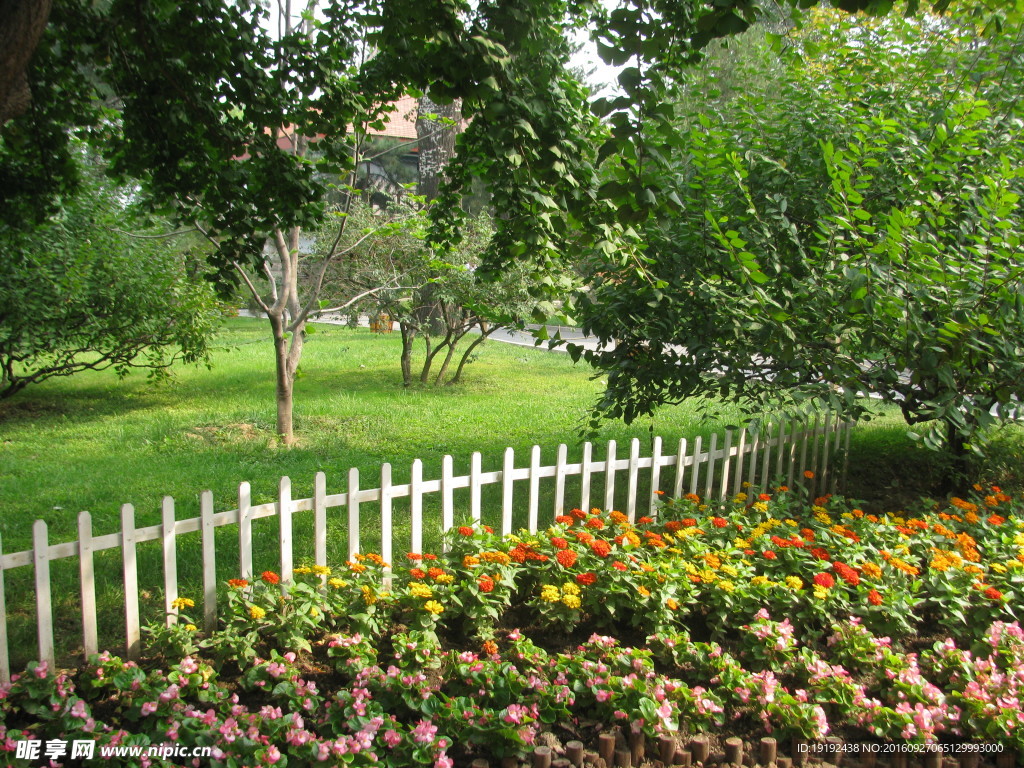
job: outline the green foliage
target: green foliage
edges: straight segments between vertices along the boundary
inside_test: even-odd
[[[122,201],[129,192],[96,179],[93,172],[88,188],[66,202],[62,214],[28,232],[7,228],[0,231],[0,249],[5,253],[0,269],[0,397],[8,397],[28,386],[54,376],[67,376],[83,370],[113,367],[122,376],[132,368],[148,368],[155,376],[165,376],[175,361],[202,362],[208,359],[207,342],[220,321],[220,308],[194,257],[174,241],[151,229],[136,237],[123,229],[138,224]]]
[[[1020,121],[1001,81],[990,77],[995,61],[1002,75],[1014,76],[1013,50],[1000,40],[986,41],[935,19],[860,24],[830,13],[815,28],[817,54],[777,62],[755,45],[734,66],[741,78],[753,72],[752,86],[735,98],[716,98],[705,109],[686,96],[671,132],[661,123],[650,125],[647,142],[664,141],[673,153],[649,150],[642,175],[660,190],[638,227],[642,253],[637,263],[595,258],[592,291],[581,308],[585,327],[617,346],[585,356],[609,375],[609,389],[599,408],[606,414],[630,419],[697,394],[718,394],[753,411],[820,400],[855,416],[868,411],[865,392],[898,404],[909,424],[927,423],[923,435],[929,445],[978,441],[985,428],[1006,417],[1023,394],[1021,356],[1024,339],[1024,285],[1018,264],[1020,151],[1012,138]],[[621,163],[609,170],[622,196],[628,195]],[[716,82],[713,69],[694,78],[693,90]],[[964,82],[987,71],[976,90]]]

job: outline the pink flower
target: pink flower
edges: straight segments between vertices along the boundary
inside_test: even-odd
[[[442,752],[437,757],[433,768],[453,768],[454,763],[452,759]]]
[[[157,710],[158,706],[157,702],[144,702],[141,707],[141,712],[142,716],[148,716]]]
[[[281,754],[278,748],[272,744],[266,750],[265,758],[268,763],[275,764],[280,760]]]
[[[397,746],[401,742],[402,738],[400,734],[394,730],[390,729],[384,733],[384,740],[388,747],[393,748]]]
[[[595,698],[599,703],[603,703],[609,701],[613,696],[612,692],[606,689],[602,689],[595,692]]]
[[[417,743],[426,744],[431,743],[438,730],[429,720],[420,720],[416,727],[412,730],[412,737]]]

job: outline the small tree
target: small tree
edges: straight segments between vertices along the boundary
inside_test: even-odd
[[[223,314],[209,282],[203,279],[203,253],[191,255],[180,238],[152,228],[127,231],[139,225],[125,205],[126,190],[114,188],[94,172],[78,195],[66,202],[60,216],[27,232],[7,229],[0,232],[0,399],[48,378],[113,367],[122,376],[132,369],[146,369],[156,376],[165,376],[176,361],[201,362],[208,360],[208,342]]]

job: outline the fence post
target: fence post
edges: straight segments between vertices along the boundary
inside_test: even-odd
[[[674,485],[673,494],[675,498],[680,498],[683,494],[683,485],[685,477],[687,442],[686,438],[680,438],[676,456]]]
[[[163,560],[165,625],[169,627],[177,622],[176,612],[172,608],[172,604],[178,597],[176,550],[175,511],[173,497],[165,496],[162,501],[162,519],[161,542]]]
[[[123,576],[123,583],[125,592],[126,620],[126,656],[133,660],[138,658],[141,648],[141,638],[137,560],[134,508],[131,504],[124,504],[121,509]]]
[[[742,488],[744,463],[747,450],[746,438],[748,430],[744,427],[739,430],[739,442],[737,446],[736,457],[736,465],[734,469],[733,491],[733,495],[738,494]]]
[[[481,488],[482,458],[480,452],[473,452],[471,456],[470,481],[470,504],[472,520],[476,523],[479,523],[481,519],[481,509],[482,505],[481,496]]]
[[[699,482],[699,470],[703,439],[701,435],[694,440],[694,452],[690,463],[691,473],[690,492],[696,496]]]
[[[254,578],[252,555],[252,524],[251,501],[251,488],[249,482],[242,482],[239,486],[238,494],[239,514],[239,566],[240,570],[239,577],[243,579],[250,580]]]
[[[724,500],[727,496],[731,464],[731,454],[732,448],[733,430],[727,428],[725,432],[725,445],[723,449],[723,455],[722,475],[720,489],[720,495]]]
[[[750,458],[747,481],[752,487],[759,483],[756,476],[759,454],[761,449],[760,428],[752,433],[753,440],[750,450]],[[762,479],[759,484],[763,489],[767,482]],[[747,431],[750,431],[749,426]]]
[[[313,498],[312,502],[314,521],[314,561],[317,566],[327,566],[327,525],[326,502],[326,476],[323,471],[315,473]]]
[[[204,630],[211,633],[216,627],[217,615],[217,604],[216,553],[215,531],[213,522],[214,502],[212,491],[206,490],[200,496],[200,520],[202,555],[203,584],[204,598]]]
[[[279,486],[278,514],[280,521],[279,535],[281,570],[280,578],[282,582],[291,581],[293,574],[293,538],[291,488],[290,478],[282,476]]]
[[[84,510],[78,517],[78,537],[80,589],[83,635],[83,647],[85,659],[99,652],[96,607],[94,563],[93,556],[91,514]]]
[[[360,551],[360,504],[358,497],[360,482],[358,468],[353,467],[349,469],[347,491],[348,517],[348,549],[347,558],[350,562],[354,561],[354,555]]]
[[[553,516],[556,517],[564,514],[565,487],[566,477],[567,453],[567,445],[563,443],[558,445],[555,472],[555,495]]]
[[[508,535],[512,530],[512,526],[514,482],[513,478],[514,466],[514,449],[509,447],[505,449],[504,456],[502,476],[502,535]]]
[[[607,446],[605,466],[605,490],[604,511],[614,509],[615,468],[617,444],[615,440],[609,440]]]
[[[640,442],[638,438],[632,438],[630,446],[630,453],[628,463],[627,496],[627,515],[631,523],[634,522],[636,517],[636,505],[638,490],[638,480],[639,460]]]
[[[385,581],[389,586],[392,570],[393,546],[392,509],[392,469],[390,463],[384,463],[381,468],[380,478],[381,488],[381,536],[382,558],[387,564],[384,569]]]
[[[528,518],[528,527],[531,533],[535,533],[538,529],[539,487],[539,479],[541,451],[540,446],[534,445],[531,449],[531,453],[528,480],[529,485]]]
[[[586,441],[583,446],[581,458],[581,504],[580,508],[584,511],[589,511],[590,507],[591,477],[592,449],[592,442]]]
[[[454,526],[454,510],[453,481],[454,477],[453,458],[449,455],[445,455],[442,459],[441,493],[442,499],[442,532],[446,532]],[[444,539],[445,552],[448,548],[447,539]]]
[[[0,683],[6,684],[10,682],[10,666],[7,630],[7,621],[4,578],[2,535],[0,535]]]
[[[411,469],[410,494],[411,524],[411,553],[422,553],[423,516],[422,511],[422,463],[421,459],[415,459],[412,464]]]
[[[662,438],[659,436],[655,436],[653,442],[652,448],[650,484],[648,509],[650,516],[654,517],[656,512],[656,507],[657,491],[660,490],[660,482],[662,451]]]
[[[46,521],[36,520],[33,526],[33,556],[35,571],[35,585],[37,609],[37,618],[38,646],[40,661],[48,661],[52,667],[54,663],[54,647],[49,563],[49,548]]]
[[[711,437],[711,444],[707,456],[707,469],[704,498],[709,500],[712,496],[717,448],[717,433],[713,433]]]

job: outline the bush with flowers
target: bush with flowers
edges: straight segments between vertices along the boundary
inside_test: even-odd
[[[503,537],[477,522],[452,529],[439,553],[406,553],[395,564],[362,552],[340,568],[300,567],[286,584],[271,570],[251,580],[233,579],[226,585],[228,610],[215,633],[200,633],[188,612],[193,600],[178,598],[173,623],[147,628],[152,657],[143,667],[103,653],[79,671],[57,672],[37,663],[0,690],[0,750],[12,751],[21,738],[66,738],[85,733],[105,744],[180,742],[214,748],[213,766],[338,764],[392,766],[467,764],[474,757],[516,757],[535,746],[542,732],[587,739],[612,726],[649,737],[720,729],[818,739],[841,728],[854,737],[918,742],[983,740],[1021,750],[1019,702],[1024,684],[1024,638],[1016,612],[1024,595],[1024,526],[1019,503],[996,488],[903,512],[875,515],[840,497],[803,498],[799,491],[780,487],[762,494],[749,490],[723,503],[707,504],[694,495],[662,501],[656,515],[632,521],[619,512],[571,510],[542,532]]]

